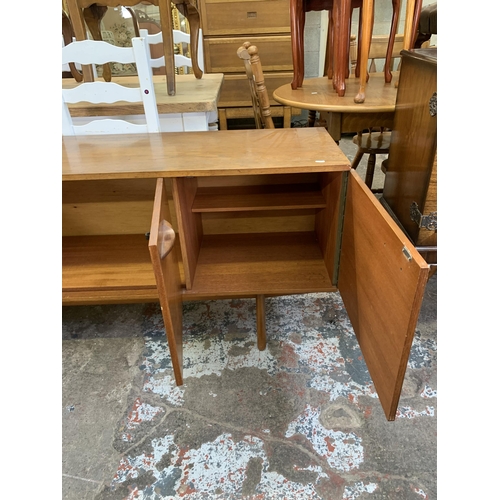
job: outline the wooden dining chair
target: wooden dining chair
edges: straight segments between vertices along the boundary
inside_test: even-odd
[[[237,51],[238,57],[243,60],[245,68],[246,74],[248,78],[256,128],[259,129],[266,128],[271,129],[275,128],[271,115],[269,98],[265,82],[260,58],[257,47],[249,42],[245,42]]]
[[[146,44],[149,48],[151,57],[150,62],[152,68],[157,69],[162,68],[164,71],[165,63],[165,58],[162,51],[163,39],[162,31],[150,35],[147,29],[139,29],[140,35],[146,40]],[[194,65],[192,57],[188,57],[182,53],[178,54],[176,53],[174,56],[176,70],[182,67],[186,73],[188,68],[193,69]],[[190,44],[191,39],[191,35],[180,30],[172,30],[174,45],[181,44]],[[197,50],[197,60],[198,66],[203,72],[204,70],[203,50]],[[199,47],[202,47],[202,31],[200,28],[198,41],[199,43]],[[162,54],[157,57],[153,57],[155,53]],[[189,54],[194,54],[190,48]]]
[[[358,147],[356,154],[350,167],[355,170],[359,165],[364,155],[368,153],[368,158],[365,177],[365,183],[371,190],[373,181],[377,155],[388,154],[391,138],[391,133],[382,127],[379,129],[370,129],[367,133],[358,132],[353,141]],[[385,174],[385,168],[382,168],[382,172]]]
[[[166,58],[166,83],[168,95],[175,95],[175,83],[174,48],[172,33],[172,21],[171,4],[175,5],[181,14],[185,16],[189,22],[191,35],[191,49],[195,55],[198,49],[198,31],[200,27],[200,17],[196,0],[150,0],[146,3],[151,3],[159,8],[161,29],[164,34],[163,45]],[[132,6],[140,4],[142,0],[66,0],[69,15],[75,31],[76,40],[83,40],[87,39],[85,23],[88,27],[94,40],[102,40],[101,31],[101,21],[108,8],[120,5]],[[83,68],[84,80],[91,82],[94,78],[88,66]],[[200,79],[204,72],[195,64],[193,70],[196,78]],[[112,75],[108,72],[104,75],[105,81],[110,81]]]
[[[136,87],[126,87],[113,82],[94,81],[81,83],[74,88],[62,90],[62,135],[91,135],[129,133],[149,133],[160,132],[160,126],[151,68],[148,61],[148,54],[145,39],[135,36],[132,40],[132,47],[117,47],[105,42],[92,40],[76,41],[62,48],[62,64],[73,62],[83,65],[102,64],[109,62],[132,63],[136,64],[139,83]],[[72,117],[68,105],[83,102],[111,104],[118,101],[135,102],[142,102],[144,107],[144,115],[132,116],[126,120],[115,117],[84,118]]]

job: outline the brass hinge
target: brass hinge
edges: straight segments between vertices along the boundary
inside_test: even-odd
[[[410,216],[411,220],[417,224],[419,228],[424,228],[433,231],[437,231],[437,212],[432,212],[427,215],[423,215],[420,211],[416,202],[412,202],[410,209]]]
[[[431,117],[435,117],[437,114],[437,92],[434,92],[429,101],[429,109],[430,115]]]

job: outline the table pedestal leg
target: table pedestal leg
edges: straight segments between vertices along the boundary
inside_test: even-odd
[[[342,113],[328,112],[327,115],[327,130],[331,136],[337,144],[340,142],[341,136],[341,131]]]

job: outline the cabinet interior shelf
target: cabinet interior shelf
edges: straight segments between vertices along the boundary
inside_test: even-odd
[[[66,236],[62,238],[62,292],[63,304],[69,305],[86,304],[92,304],[150,302],[158,302],[158,296],[157,287],[145,235],[102,235]]]
[[[269,294],[304,293],[312,291],[336,291],[331,282],[314,232],[292,232],[288,233],[273,233],[205,235],[200,249],[193,287],[184,291],[185,300],[192,300],[206,296],[230,297],[255,295],[264,293]],[[77,299],[80,303],[87,293],[89,303],[93,302],[97,292],[101,301],[118,297],[125,291],[132,298],[142,301],[158,301],[156,284],[146,241],[144,235],[115,235],[97,236],[63,237],[63,296],[68,304]]]
[[[329,276],[315,232],[306,232],[205,235],[202,241],[192,288],[184,293],[188,296],[203,296],[207,294],[223,297],[265,294],[305,293],[305,291],[336,291]]]
[[[326,202],[317,184],[288,184],[286,185],[267,185],[199,187],[191,209],[194,213],[213,212],[225,212],[271,210],[310,209],[320,209],[326,207]]]

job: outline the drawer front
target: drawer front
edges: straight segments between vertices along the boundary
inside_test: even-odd
[[[231,107],[235,107],[252,106],[248,79],[246,75],[226,75],[224,79],[218,104],[218,108]],[[281,73],[264,73],[265,82],[271,106],[279,104],[272,97],[274,90],[279,87],[292,81],[293,77],[293,72],[283,72]]]
[[[273,33],[290,33],[289,0],[248,0],[238,1],[216,0],[203,1],[201,8],[203,32],[205,36],[222,35]]]
[[[288,35],[280,35],[276,36],[250,37],[224,38],[205,38],[204,42],[205,68],[208,73],[212,72],[219,73],[242,73],[244,70],[244,63],[237,55],[237,51],[242,44],[247,41],[256,45],[259,51],[263,71],[293,71],[293,67],[291,49],[291,37]]]

